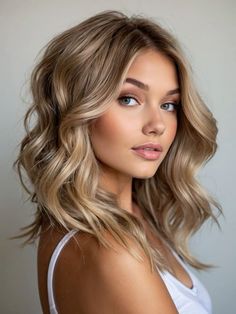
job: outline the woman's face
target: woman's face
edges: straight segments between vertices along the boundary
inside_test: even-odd
[[[149,178],[153,176],[166,155],[176,135],[177,123],[177,109],[180,99],[179,88],[176,70],[174,64],[165,56],[160,53],[153,50],[147,50],[136,57],[128,70],[126,78],[120,91],[119,98],[113,101],[110,108],[100,117],[95,120],[91,132],[91,141],[96,157],[100,161],[103,173],[111,173],[117,177],[122,176],[133,178]],[[162,151],[156,152],[147,148],[150,143],[160,145]],[[146,149],[133,150],[133,147],[148,144]]]

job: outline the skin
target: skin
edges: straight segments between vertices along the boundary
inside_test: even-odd
[[[101,165],[101,174],[99,184],[105,189],[116,194],[120,206],[131,213],[135,213],[136,209],[131,196],[133,178],[149,178],[154,175],[167,153],[175,137],[177,128],[177,108],[180,97],[178,90],[171,95],[166,96],[169,91],[178,89],[179,86],[175,66],[167,57],[159,52],[152,50],[147,50],[137,56],[132,63],[128,71],[120,92],[119,98],[114,100],[107,112],[94,121],[91,131],[91,141],[95,154]],[[149,142],[161,144],[163,150],[160,156],[157,160],[147,160],[135,154],[131,148],[140,145]],[[148,85],[148,90],[138,87],[132,82],[126,82],[126,78],[131,78]]]

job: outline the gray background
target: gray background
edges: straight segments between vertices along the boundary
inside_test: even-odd
[[[216,117],[220,131],[218,136],[219,148],[215,157],[199,174],[199,179],[222,204],[225,216],[220,218],[222,232],[208,222],[198,235],[191,241],[192,251],[206,262],[211,262],[219,266],[209,272],[197,274],[207,287],[211,295],[215,314],[230,314],[235,313],[234,299],[235,295],[235,257],[234,234],[236,218],[234,202],[235,192],[235,137],[236,102],[235,81],[236,65],[235,61],[236,51],[236,22],[236,2],[228,0],[196,0],[168,0],[124,1],[108,0],[87,2],[71,0],[45,1],[21,0],[1,1],[0,3],[0,34],[1,38],[0,79],[1,119],[0,128],[1,150],[0,156],[1,168],[1,217],[0,221],[1,251],[1,270],[0,312],[6,314],[16,314],[41,313],[37,287],[36,264],[36,246],[28,246],[23,249],[19,246],[20,241],[8,241],[8,237],[15,233],[18,229],[31,221],[33,216],[33,210],[21,189],[18,180],[11,167],[18,150],[17,146],[24,133],[21,121],[27,106],[26,101],[29,97],[25,86],[38,52],[54,35],[100,11],[108,9],[117,9],[129,14],[141,13],[154,18],[175,34],[180,41],[192,65],[195,75],[195,80],[203,97]]]

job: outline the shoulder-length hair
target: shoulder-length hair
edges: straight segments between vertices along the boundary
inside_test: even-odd
[[[89,133],[91,123],[108,109],[112,101],[117,98],[122,84],[129,67],[136,56],[146,49],[154,49],[168,57],[176,67],[181,93],[181,105],[178,114],[178,127],[175,139],[166,156],[153,177],[146,179],[133,178],[132,191],[133,200],[142,208],[143,215],[152,229],[162,240],[166,242],[192,266],[199,269],[210,267],[191,256],[188,247],[188,240],[210,216],[217,223],[217,219],[211,207],[213,204],[221,213],[221,207],[200,185],[195,178],[196,170],[213,156],[217,147],[216,140],[217,130],[216,121],[195,88],[192,77],[192,70],[176,38],[151,19],[136,15],[129,17],[119,11],[104,11],[61,33],[49,42],[39,62],[32,72],[30,88],[32,93],[32,103],[25,116],[24,122],[26,134],[22,141],[18,158],[14,163],[23,186],[29,194],[32,202],[37,204],[34,222],[23,229],[28,243],[34,241],[39,235],[44,219],[48,219],[51,225],[59,224],[68,230],[77,229],[91,234],[104,246],[113,247],[104,235],[105,230],[109,232],[115,240],[133,254],[127,240],[127,236],[137,242],[148,257],[153,271],[154,262],[161,270],[168,269],[159,251],[151,245],[147,239],[142,225],[137,218],[119,206],[115,195],[104,190],[98,186],[99,166],[91,145]],[[30,179],[30,188],[25,182]],[[141,258],[135,252],[134,257]]]

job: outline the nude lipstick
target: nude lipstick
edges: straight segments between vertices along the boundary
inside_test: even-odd
[[[156,143],[146,143],[141,145],[133,147],[132,150],[134,153],[143,158],[149,160],[155,160],[159,158],[163,150],[162,146]]]

